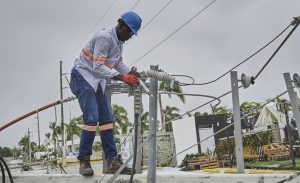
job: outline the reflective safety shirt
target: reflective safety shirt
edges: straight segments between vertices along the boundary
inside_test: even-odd
[[[104,92],[106,85],[106,79],[111,78],[119,74],[127,74],[130,70],[123,62],[122,60],[123,42],[119,41],[117,37],[116,30],[115,28],[110,28],[112,29],[98,31],[87,44],[82,50],[79,58],[75,59],[74,67],[85,79],[94,89],[96,91],[100,83],[103,91]]]

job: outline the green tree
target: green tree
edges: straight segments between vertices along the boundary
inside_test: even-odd
[[[167,91],[171,92],[182,93],[182,89],[178,82],[175,82],[172,88],[171,88],[169,83],[165,81],[161,81],[159,84],[159,86],[158,90],[161,91]],[[161,121],[162,131],[166,131],[165,126],[165,122],[169,120],[166,120],[163,113],[164,108],[163,110],[162,98],[160,93],[158,96],[159,107],[160,109],[160,115]],[[185,99],[184,95],[177,95],[182,102],[185,103]],[[171,99],[171,95],[169,94],[168,95]]]
[[[212,114],[215,115],[223,114],[227,114],[227,111],[226,106],[217,107],[211,106],[212,110]]]
[[[149,112],[146,112],[142,114],[141,121],[141,130],[142,136],[146,130],[147,132],[149,128]]]
[[[29,144],[29,140],[28,136],[23,136],[25,137],[22,137],[20,141],[19,140],[18,144],[22,149],[23,152],[27,152],[28,150]]]
[[[127,134],[128,130],[128,128],[132,126],[129,122],[127,111],[121,106],[114,104],[112,106],[112,110],[114,114],[115,119],[114,128],[114,130],[113,128],[115,134]]]
[[[277,102],[276,103],[278,106],[278,110],[284,114],[285,114],[285,110],[284,107],[282,107],[282,104],[286,104],[284,103],[288,104],[287,109],[288,111],[291,110],[290,103],[287,99],[282,98],[278,98],[273,102]],[[281,107],[279,107],[280,105]]]
[[[12,150],[8,147],[0,147],[0,155],[4,157],[12,157],[13,155],[13,154]]]
[[[45,136],[47,139],[50,139],[51,135],[51,133],[46,133]]]
[[[70,124],[65,124],[65,125],[67,140],[71,140],[71,152],[73,152],[74,146],[74,135],[80,136],[81,130],[81,129],[78,125],[77,127],[78,121],[78,119],[77,118],[73,118],[69,123]]]
[[[13,153],[13,157],[16,159],[17,158],[21,155],[21,150],[14,146],[12,150],[10,151]]]
[[[170,123],[166,123],[165,126],[165,131],[167,132],[171,132],[173,131],[172,122],[168,122],[175,118],[178,118],[180,116],[179,111],[179,109],[175,107],[166,106],[166,107],[163,111],[164,119],[167,120],[165,121]]]
[[[57,142],[58,138],[61,133],[61,129],[58,125],[57,127],[55,122],[50,122],[49,125],[49,127],[52,131],[51,136],[52,134],[52,138],[54,145],[54,150],[56,156],[57,148]]]
[[[37,144],[34,142],[30,142],[30,148],[29,145],[29,140],[28,136],[23,136],[25,137],[22,137],[20,141],[19,140],[18,145],[23,149],[21,150],[27,154],[29,154],[29,147],[31,152],[30,156],[33,157],[34,152],[36,152],[37,150]]]
[[[93,147],[93,151],[98,152],[102,150],[102,146],[101,146],[100,142],[96,142],[95,145],[94,143],[92,149]]]
[[[260,103],[255,102],[251,102],[247,101],[245,102],[243,102],[240,106],[241,115],[242,114],[248,114],[250,112],[254,115],[259,114],[261,110],[262,109],[258,110],[254,110],[257,109],[261,106]]]
[[[192,115],[195,116],[201,116],[201,113],[200,112],[196,112]]]

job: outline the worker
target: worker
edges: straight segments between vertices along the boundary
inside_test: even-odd
[[[80,162],[79,173],[85,176],[92,176],[94,173],[90,163],[90,157],[92,154],[92,147],[94,140],[97,124],[99,123],[100,136],[107,163],[107,174],[114,174],[123,164],[122,160],[117,153],[114,140],[113,127],[114,118],[112,112],[112,110],[105,93],[107,79],[111,79],[121,81],[132,86],[138,86],[138,73],[135,71],[131,71],[124,63],[122,57],[123,43],[128,40],[134,35],[136,35],[141,26],[142,21],[139,15],[134,12],[130,11],[123,14],[118,20],[117,26],[110,29],[104,29],[97,32],[86,45],[82,50],[79,58],[75,59],[73,68],[71,72],[71,76],[70,87],[73,94],[77,97],[83,116],[83,128],[81,134],[79,150],[79,154],[77,158]],[[125,167],[121,174],[130,174],[132,169]]]

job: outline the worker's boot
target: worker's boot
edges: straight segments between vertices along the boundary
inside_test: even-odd
[[[84,176],[90,176],[94,175],[94,172],[91,166],[90,161],[90,156],[84,156],[84,158],[83,156],[81,160],[80,158],[80,162],[79,173]]]
[[[114,174],[123,164],[122,159],[120,155],[115,156],[109,163],[108,161],[107,174]],[[121,172],[120,174],[129,175],[131,174],[131,171],[132,169],[126,166],[125,167]]]

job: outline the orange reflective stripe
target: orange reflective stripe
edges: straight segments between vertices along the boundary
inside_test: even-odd
[[[108,130],[109,129],[113,129],[113,124],[111,123],[109,124],[101,125],[99,129],[101,131]]]
[[[90,60],[88,61],[93,61],[93,57],[91,53],[89,52],[87,48],[84,48],[81,53],[85,59]]]
[[[115,66],[112,64],[110,64],[106,62],[105,64],[104,62],[104,65],[111,69]]]
[[[98,56],[94,55],[93,58],[94,63],[99,64],[105,64],[106,60],[106,57],[102,56]]]
[[[98,56],[94,55],[94,56],[91,54],[87,48],[85,48],[83,49],[81,54],[82,54],[84,58],[90,61],[95,63],[96,64],[102,64],[106,66],[111,69],[115,66],[112,64],[107,63],[106,57],[102,56]]]
[[[97,128],[97,126],[93,126],[87,125],[84,124],[82,128],[83,130],[95,132]]]

